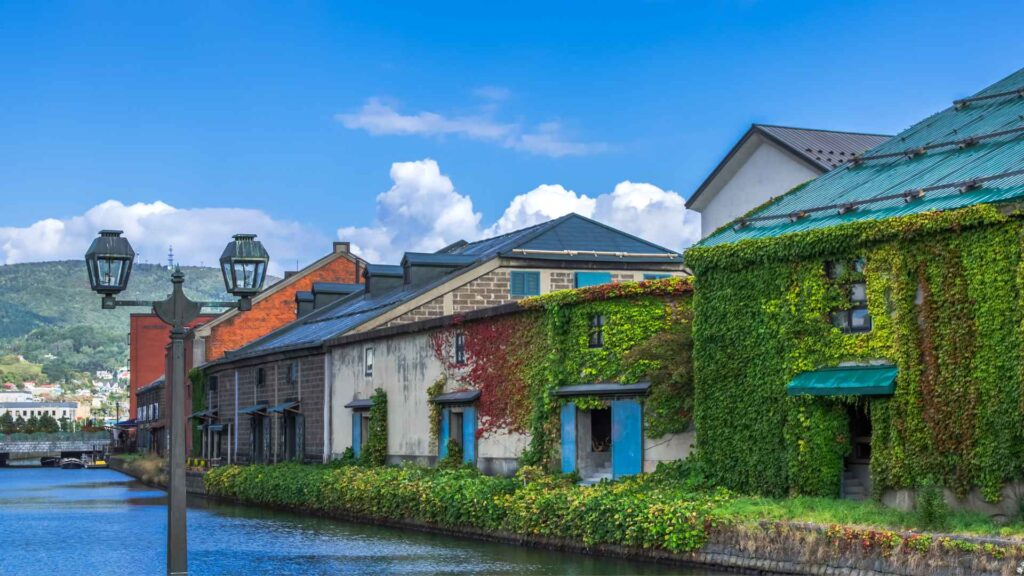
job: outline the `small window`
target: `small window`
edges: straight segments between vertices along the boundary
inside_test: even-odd
[[[373,375],[374,349],[373,347],[366,347],[364,351],[364,375],[368,377]]]
[[[510,295],[518,297],[534,296],[540,294],[540,273],[535,271],[512,271],[510,274]]]
[[[462,448],[463,445],[463,428],[464,416],[462,412],[451,412],[449,416],[449,438]]]
[[[296,384],[299,379],[299,365],[298,361],[294,361],[289,364],[287,374],[287,380],[288,384]]]
[[[604,345],[604,335],[603,330],[606,320],[604,315],[599,314],[591,317],[590,325],[589,338],[588,344],[590,348],[602,348]]]
[[[611,283],[612,280],[610,272],[576,272],[575,277],[575,288],[581,288]]]
[[[860,258],[848,261],[834,261],[826,263],[826,275],[837,287],[845,292],[849,304],[833,310],[830,315],[832,324],[841,331],[845,333],[858,333],[871,331],[872,325],[871,319],[868,307],[865,278],[864,274],[865,261]]]
[[[669,278],[671,277],[671,274],[665,273],[645,273],[643,276],[643,280],[655,280]]]
[[[255,374],[256,386],[258,389],[263,387],[266,382],[266,375],[264,367],[259,367],[255,369]]]
[[[208,388],[211,393],[215,393],[217,392],[219,377],[217,376],[211,376],[208,381]]]
[[[454,360],[457,365],[462,365],[466,363],[465,338],[465,334],[459,331],[454,338]]]

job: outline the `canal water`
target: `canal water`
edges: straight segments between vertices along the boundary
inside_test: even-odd
[[[673,567],[554,552],[332,520],[217,503],[198,498],[191,502],[188,519],[190,573],[196,576],[231,575],[459,575],[482,574],[566,575],[654,575],[717,576],[725,573],[710,570]],[[162,574],[165,569],[166,495],[113,470],[64,470],[52,468],[0,468],[0,576],[42,575],[141,576]]]

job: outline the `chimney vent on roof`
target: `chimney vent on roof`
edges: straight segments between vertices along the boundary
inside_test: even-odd
[[[333,253],[337,254],[338,253],[349,254],[351,250],[350,242],[344,241],[337,241],[333,243]]]

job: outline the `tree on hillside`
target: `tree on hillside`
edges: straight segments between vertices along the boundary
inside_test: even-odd
[[[9,411],[3,414],[0,418],[0,433],[9,434],[17,432],[15,420]]]
[[[60,427],[56,419],[52,415],[44,413],[39,419],[38,427],[37,431],[45,433],[54,433],[59,431]]]
[[[19,415],[15,421],[15,432],[25,432],[26,422],[23,417]]]
[[[39,427],[39,420],[34,414],[26,422],[23,431],[27,433],[34,433],[38,431]]]
[[[60,432],[71,432],[71,425],[69,419],[66,417],[61,417],[59,421]]]

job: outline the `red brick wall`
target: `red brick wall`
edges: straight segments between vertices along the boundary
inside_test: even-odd
[[[254,340],[271,332],[296,319],[295,293],[301,291],[310,291],[314,282],[360,283],[361,265],[357,273],[357,263],[344,255],[299,278],[290,285],[253,304],[252,310],[238,314],[211,328],[210,334],[206,340],[206,358],[208,362],[221,358],[226,351],[235,350]]]
[[[140,313],[130,315],[130,348],[129,352],[130,382],[130,418],[135,418],[137,403],[135,393],[138,388],[148,385],[164,374],[166,348],[170,342],[170,327],[163,323],[154,313]],[[191,327],[207,322],[216,316],[210,315],[203,315],[190,324]]]

